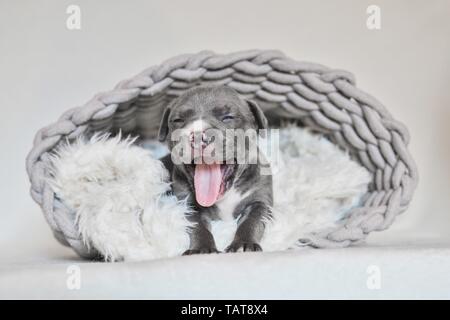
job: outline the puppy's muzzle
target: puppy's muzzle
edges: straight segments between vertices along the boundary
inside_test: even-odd
[[[211,140],[207,135],[205,131],[197,131],[195,132],[191,132],[189,138],[190,144],[193,149],[205,149],[211,141],[209,140]]]

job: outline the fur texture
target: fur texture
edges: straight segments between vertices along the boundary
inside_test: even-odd
[[[166,170],[150,151],[133,144],[133,139],[110,138],[106,136],[94,136],[93,138],[62,146],[52,158],[53,176],[51,183],[56,194],[66,205],[76,211],[78,227],[85,242],[93,246],[110,261],[125,260],[146,260],[179,255],[189,247],[188,222],[184,214],[190,210],[184,202],[166,194],[170,187]],[[267,222],[266,231],[261,243],[264,251],[283,250],[303,246],[299,239],[306,239],[308,235],[335,227],[352,207],[358,204],[370,181],[370,176],[366,169],[350,159],[346,153],[327,140],[304,129],[289,126],[279,130],[280,140],[278,161],[272,163],[274,190],[273,220]],[[236,221],[215,221],[211,226],[218,250],[222,250],[231,242],[236,226]],[[156,143],[150,142],[145,145],[160,156],[162,148],[156,148]]]

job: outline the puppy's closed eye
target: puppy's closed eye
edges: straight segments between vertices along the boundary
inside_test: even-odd
[[[173,123],[180,124],[184,123],[184,119],[180,118],[176,118],[172,120]]]
[[[230,114],[228,114],[224,116],[221,119],[221,121],[225,123],[234,120],[234,116]]]

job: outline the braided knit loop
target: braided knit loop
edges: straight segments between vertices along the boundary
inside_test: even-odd
[[[47,182],[49,174],[49,155],[60,142],[97,131],[114,131],[133,132],[147,138],[155,137],[163,108],[174,98],[190,88],[201,84],[226,85],[238,91],[242,96],[256,100],[264,110],[284,119],[295,119],[327,136],[330,140],[349,151],[351,155],[371,172],[373,180],[361,206],[352,210],[344,225],[336,230],[313,235],[310,244],[315,247],[343,247],[362,240],[372,231],[383,230],[390,226],[396,215],[404,211],[410,202],[418,179],[416,166],[407,149],[409,134],[405,126],[394,119],[381,103],[355,86],[354,76],[349,72],[331,69],[319,64],[294,61],[278,51],[253,50],[222,55],[207,51],[174,57],[157,66],[150,67],[132,78],[120,82],[113,90],[98,94],[83,106],[69,109],[55,122],[38,131],[34,140],[33,147],[26,160],[27,171],[31,182],[31,196],[40,205],[55,236],[62,244],[71,246],[81,257],[92,258],[98,253],[84,244],[76,227],[76,213],[70,210],[57,198]]]

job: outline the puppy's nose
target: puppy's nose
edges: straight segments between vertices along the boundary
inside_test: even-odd
[[[208,138],[205,132],[206,131],[195,131],[190,133],[190,140],[192,148],[197,148],[201,147],[203,149],[207,147],[208,143]]]

